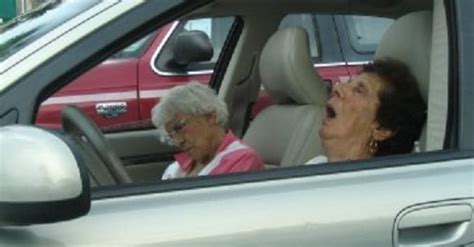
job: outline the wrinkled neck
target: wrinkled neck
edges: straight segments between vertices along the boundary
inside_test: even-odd
[[[352,139],[343,139],[345,140],[340,139],[322,140],[323,147],[325,151],[328,161],[332,162],[336,161],[357,160],[373,158],[367,141],[362,141],[356,137]]]

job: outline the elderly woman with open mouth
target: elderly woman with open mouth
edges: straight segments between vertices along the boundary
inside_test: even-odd
[[[178,147],[183,152],[175,156],[175,162],[169,165],[162,176],[162,179],[168,179],[207,175],[215,175],[236,172],[253,171],[263,169],[263,162],[259,155],[251,148],[238,139],[231,131],[226,129],[228,113],[225,103],[217,97],[213,90],[204,85],[195,82],[173,88],[167,96],[163,97],[159,103],[152,110],[152,120],[163,138]]]
[[[421,97],[415,77],[411,73],[408,67],[398,61],[390,59],[381,59],[365,65],[360,73],[348,82],[335,85],[327,104],[326,115],[319,130],[323,148],[326,156],[317,156],[306,163],[313,164],[336,161],[366,159],[378,156],[407,153],[413,151],[415,142],[420,136],[426,117],[426,105]]]

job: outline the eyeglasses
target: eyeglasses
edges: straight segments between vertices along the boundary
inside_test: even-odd
[[[183,119],[177,120],[175,121],[170,124],[170,130],[168,131],[168,135],[173,138],[176,137],[177,134],[181,134],[180,133],[187,124],[188,122],[186,118],[181,118]]]

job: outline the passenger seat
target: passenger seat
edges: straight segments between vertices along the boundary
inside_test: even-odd
[[[279,30],[269,38],[261,54],[259,66],[261,80],[268,94],[275,100],[276,104],[269,107],[260,112],[251,123],[243,139],[261,155],[267,168],[291,166],[305,163],[313,157],[322,153],[318,132],[325,109],[327,97],[327,91],[324,81],[315,71],[310,55],[309,41],[306,31],[301,28],[287,28]]]

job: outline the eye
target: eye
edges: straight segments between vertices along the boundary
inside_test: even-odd
[[[367,91],[366,90],[365,86],[361,83],[358,83],[360,84],[356,84],[358,85],[354,87],[354,92],[358,93],[359,94],[363,94]]]
[[[180,132],[186,125],[186,121],[187,123],[186,119],[182,118],[184,119],[180,119],[180,120],[175,122],[172,127],[173,132]]]
[[[168,133],[171,137],[175,136],[175,135],[180,133],[187,124],[187,119],[183,118],[184,119],[177,120],[173,122],[170,126]]]

